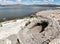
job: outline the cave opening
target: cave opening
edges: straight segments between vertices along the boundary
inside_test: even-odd
[[[42,28],[40,32],[40,33],[43,32],[48,25],[49,23],[45,21],[42,21],[42,23],[38,23],[34,26],[42,26]]]
[[[44,20],[41,24],[42,28],[40,32],[43,32],[48,25],[49,23],[45,21]]]

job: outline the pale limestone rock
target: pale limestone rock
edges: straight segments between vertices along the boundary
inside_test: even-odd
[[[38,17],[36,17],[25,19],[20,19],[19,21],[19,19],[14,22],[15,21],[11,21],[7,22],[9,21],[1,23],[2,25],[2,27],[0,27],[0,44],[53,44],[48,42],[54,41],[52,40],[54,39],[59,35],[60,31],[60,27],[58,26],[60,26],[56,18],[56,15],[54,18],[53,16],[55,15],[49,15],[45,16],[44,14],[36,13],[37,14],[40,16],[35,15]],[[58,17],[59,16],[57,16],[57,17]],[[57,39],[57,41],[58,41],[58,40]]]
[[[52,40],[49,44],[60,44],[60,38],[55,38],[57,39]]]
[[[55,20],[47,17],[46,19],[45,18],[42,18],[42,19],[39,18],[39,19],[38,19],[37,20],[35,19],[33,21],[31,21],[31,23],[26,28],[24,28],[24,30],[22,30],[19,32],[19,40],[22,41],[23,44],[48,44],[50,41],[53,40],[54,38],[56,38],[57,35],[59,34],[59,29],[58,29],[59,27],[58,27],[59,26],[58,23],[56,23],[57,21],[55,21]],[[45,22],[45,23],[48,23],[48,26],[43,31],[41,31],[43,27],[41,28],[42,25],[41,26],[42,22],[44,23]],[[35,27],[37,23],[40,23],[40,25],[41,25],[40,28]],[[37,28],[37,31],[36,31],[36,28]],[[34,28],[35,28],[35,31]],[[50,19],[50,20],[49,20]],[[45,25],[45,24],[44,24]],[[39,25],[38,25],[39,26]],[[56,25],[57,25],[57,26]],[[30,26],[30,27],[29,27]],[[39,31],[38,30],[39,30]],[[38,32],[37,32],[38,31]],[[41,32],[40,32],[41,31]]]
[[[4,26],[0,27],[0,44],[19,44],[18,32],[23,28],[25,27],[25,24],[29,21],[25,19],[20,19],[22,20],[18,20],[15,22],[10,22],[12,21],[0,23]],[[26,21],[25,22],[25,20],[26,20]],[[19,23],[19,21],[20,21],[20,22]],[[22,23],[21,24],[21,22],[22,22]]]

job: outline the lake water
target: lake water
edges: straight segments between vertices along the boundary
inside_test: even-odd
[[[60,10],[60,8],[52,7],[47,7],[35,6],[21,6],[19,7],[0,7],[0,19],[7,18],[7,19],[10,18],[22,17],[31,15],[32,13],[45,10]]]

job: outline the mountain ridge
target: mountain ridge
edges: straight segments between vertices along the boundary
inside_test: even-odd
[[[0,3],[0,6],[4,6],[2,7],[7,6],[37,6],[48,7],[60,7],[60,5],[52,4],[28,4],[30,5],[24,4],[14,4],[2,5]]]

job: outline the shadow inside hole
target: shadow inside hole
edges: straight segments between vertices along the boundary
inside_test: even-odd
[[[42,29],[40,32],[43,32],[46,27],[47,27],[49,23],[45,21],[44,21],[41,23]]]
[[[43,32],[46,27],[47,27],[49,23],[45,21],[42,21],[42,23],[38,23],[34,26],[42,26],[42,28],[40,32],[39,33]]]
[[[17,38],[17,43],[15,44],[20,44],[19,38],[18,40]]]
[[[41,44],[49,44],[49,43],[45,41]]]
[[[25,26],[29,25],[31,22],[29,20],[29,22],[25,24]]]

